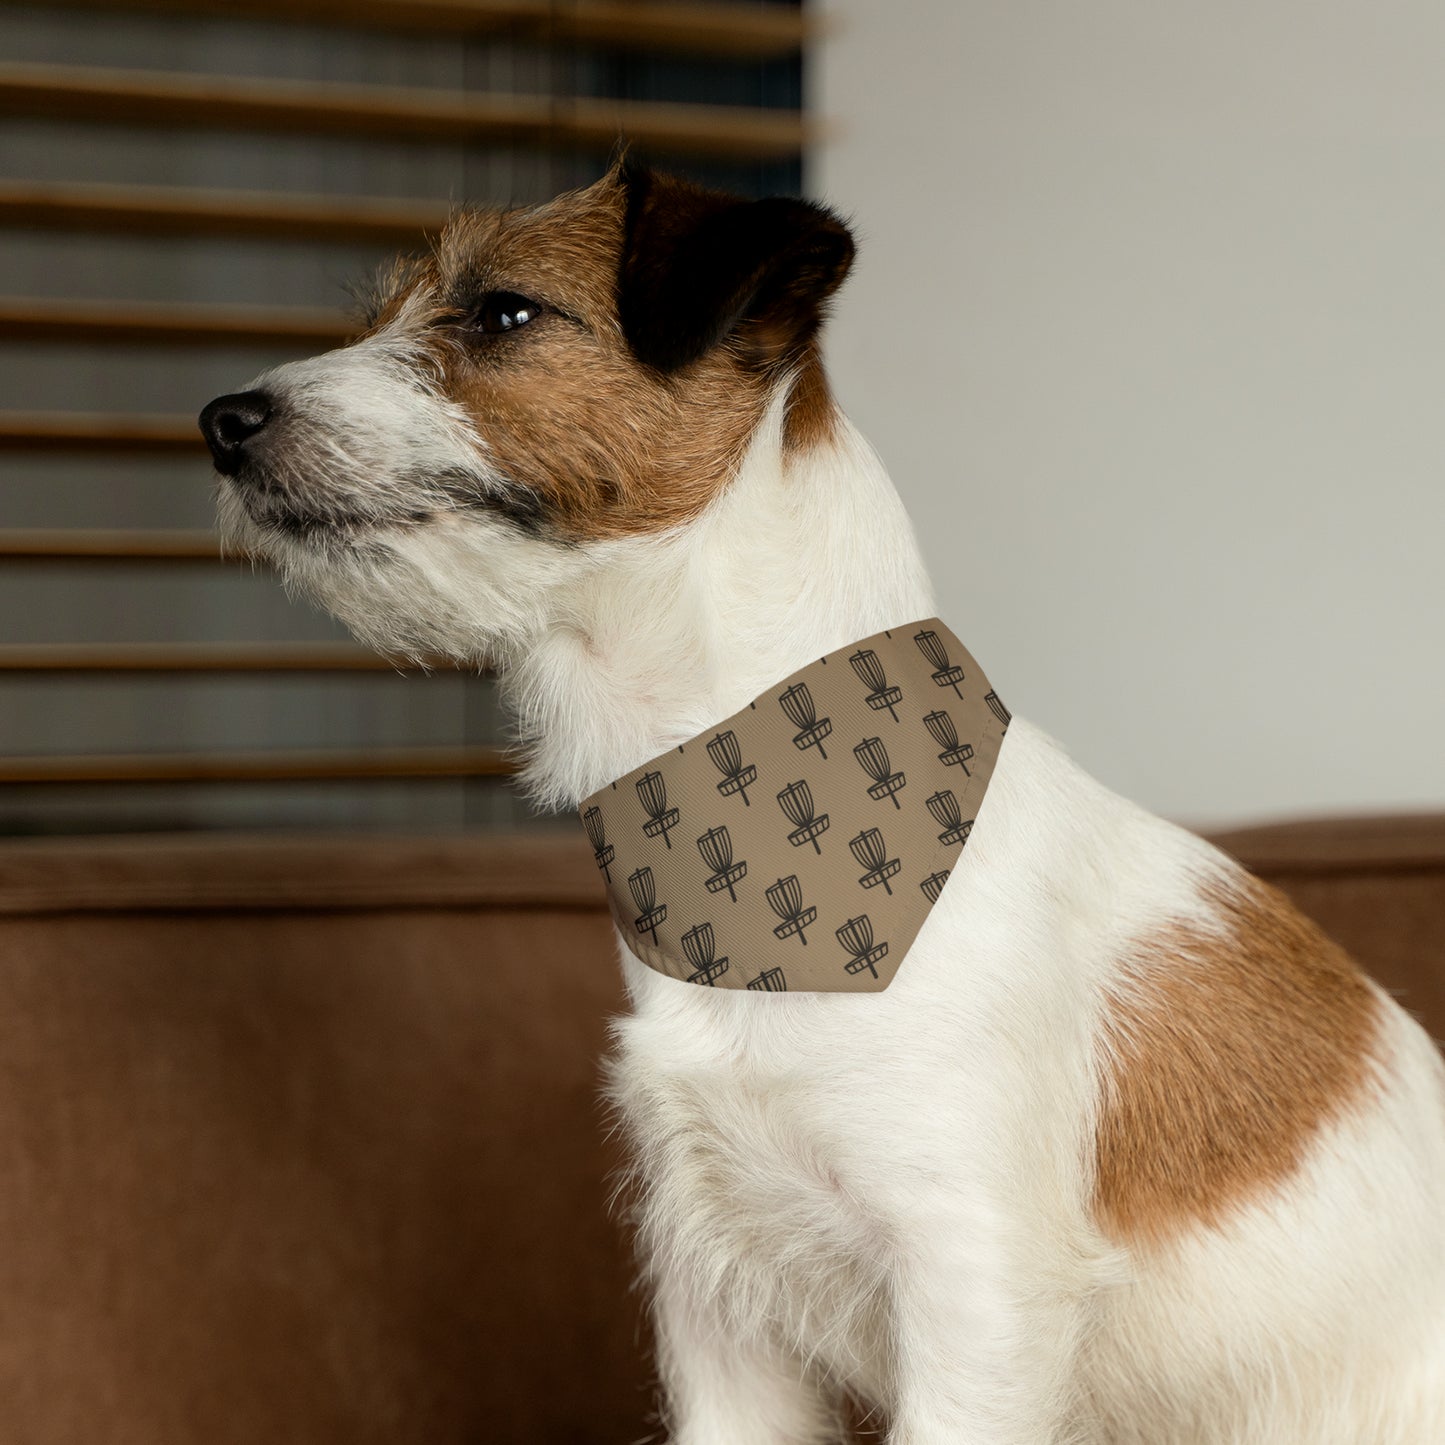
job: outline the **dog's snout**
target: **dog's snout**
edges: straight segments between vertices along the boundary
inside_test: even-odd
[[[216,469],[224,475],[234,475],[241,469],[248,441],[265,428],[273,412],[272,398],[261,390],[220,396],[209,403],[200,413],[199,424],[213,458]]]

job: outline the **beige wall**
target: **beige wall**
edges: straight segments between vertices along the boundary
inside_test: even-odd
[[[915,516],[948,616],[1013,707],[1052,731],[1096,776],[1155,809],[1188,820],[1445,805],[1445,5],[1384,0],[1191,4],[1014,0],[832,0],[836,31],[815,69],[812,101],[841,127],[811,172],[812,187],[855,218],[863,254],[833,322],[830,355],[840,397],[883,454]],[[950,568],[950,538],[985,537],[968,574]]]

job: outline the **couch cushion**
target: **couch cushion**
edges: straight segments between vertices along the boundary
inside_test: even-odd
[[[1282,889],[1418,1017],[1437,1040],[1445,1039],[1445,815],[1414,815],[1313,820],[1236,830],[1216,835],[1214,841]]]
[[[643,1435],[652,1400],[627,1252],[605,1206],[613,1169],[597,1094],[607,1018],[622,1002],[607,918],[592,877],[559,865],[553,846],[199,840],[5,846],[0,856],[0,1302],[0,1384],[5,1438],[49,1445],[96,1439],[126,1445],[248,1445],[258,1442],[626,1442]]]

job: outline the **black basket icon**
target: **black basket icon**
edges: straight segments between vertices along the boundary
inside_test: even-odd
[[[985,696],[984,700],[986,704],[1003,725],[1005,732],[1011,721],[1011,713],[1001,701],[995,691],[990,690]]]
[[[862,887],[869,889],[882,885],[891,897],[891,887],[888,881],[900,871],[901,863],[899,859],[888,859],[887,847],[880,829],[870,828],[863,831],[849,842],[850,848],[856,860],[867,871],[859,880]]]
[[[780,879],[765,890],[768,903],[775,913],[783,922],[772,930],[778,939],[783,940],[796,935],[805,947],[807,943],[804,929],[817,921],[817,908],[803,906],[800,884],[796,874]]]
[[[669,832],[679,821],[679,809],[668,807],[666,785],[665,780],[660,772],[650,771],[637,781],[636,787],[639,798],[650,819],[644,826],[643,830],[646,836],[654,839],[661,834],[669,851],[671,847]]]
[[[723,780],[716,785],[719,792],[727,798],[740,793],[745,806],[750,806],[746,789],[757,781],[757,771],[754,765],[742,763],[740,749],[735,733],[729,730],[718,734],[706,744],[706,749],[715,766],[724,775]]]
[[[971,776],[967,764],[974,757],[974,748],[969,744],[959,742],[954,724],[946,711],[940,710],[927,714],[923,719],[926,727],[940,749],[939,758],[947,766],[959,765],[967,776]]]
[[[853,956],[844,968],[851,975],[867,969],[874,978],[878,977],[876,966],[888,953],[888,943],[884,941],[875,945],[873,941],[873,930],[870,918],[866,914],[849,920],[835,931],[839,943]]]
[[[731,837],[727,826],[719,826],[708,831],[697,840],[697,846],[704,861],[712,872],[712,876],[705,880],[705,886],[710,893],[716,893],[726,888],[732,901],[737,902],[734,885],[746,876],[747,866],[746,861],[733,862]]]
[[[896,795],[906,784],[905,774],[893,772],[887,749],[878,737],[865,739],[852,750],[863,770],[875,781],[868,789],[869,796],[876,801],[891,800],[895,808],[902,810]]]
[[[874,712],[887,707],[894,721],[899,721],[894,707],[902,700],[902,689],[896,686],[889,686],[882,666],[873,650],[860,650],[850,656],[848,660],[855,673],[870,691],[866,699],[867,704]]]
[[[813,799],[810,788],[805,779],[790,784],[776,795],[778,802],[787,817],[795,826],[788,836],[790,843],[797,848],[811,842],[817,854],[822,854],[817,838],[830,827],[830,818],[827,813],[815,817]]]
[[[685,981],[692,983],[715,986],[715,980],[729,969],[729,959],[725,957],[714,959],[715,941],[712,923],[702,923],[684,932],[681,941],[684,952],[695,970]]]
[[[833,732],[830,717],[817,718],[815,704],[807,683],[798,683],[787,689],[779,698],[780,705],[795,728],[800,729],[793,740],[796,747],[800,750],[816,747],[825,761],[827,756],[821,742]]]
[[[964,670],[950,664],[946,648],[936,633],[925,629],[914,636],[914,640],[920,651],[934,670],[932,676],[936,685],[940,687],[952,686],[957,696],[962,697],[959,685],[965,678]]]
[[[764,971],[747,983],[746,988],[751,991],[787,991],[787,987],[783,969],[778,966]]]
[[[937,902],[950,875],[949,870],[943,870],[931,874],[920,883],[920,887],[931,904]]]
[[[973,820],[962,821],[958,802],[952,790],[945,789],[935,793],[927,798],[926,803],[931,814],[944,831],[939,834],[939,841],[946,844],[963,844],[967,839],[973,826]]]
[[[657,926],[667,919],[667,907],[656,902],[654,877],[651,868],[644,865],[628,876],[628,887],[639,915],[634,921],[638,933],[651,932],[653,944],[657,944]]]
[[[604,820],[599,808],[594,805],[587,808],[581,816],[587,836],[594,851],[594,857],[599,868],[604,874],[606,881],[610,884],[610,866],[615,858],[615,848],[606,842]]]

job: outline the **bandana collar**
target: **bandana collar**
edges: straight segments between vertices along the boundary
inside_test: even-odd
[[[580,813],[619,929],[634,954],[650,968],[687,983],[757,991],[880,992],[892,981],[965,845],[990,780],[1010,715],[971,656],[940,621],[932,619],[872,636],[821,658],[782,681],[725,722],[627,774],[585,800]]]

